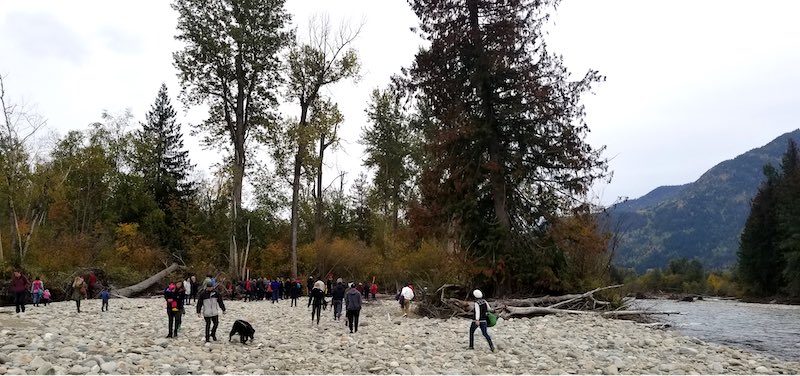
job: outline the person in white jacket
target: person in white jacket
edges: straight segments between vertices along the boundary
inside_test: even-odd
[[[193,286],[191,281],[189,277],[188,277],[184,280],[183,284],[184,290],[185,288],[186,296],[185,303],[186,305],[191,304],[191,299],[193,291]]]
[[[474,303],[474,316],[470,326],[469,349],[474,349],[474,332],[479,326],[483,335],[486,339],[493,353],[495,349],[492,340],[488,333],[487,313],[490,309],[488,302],[483,299],[483,293],[477,289],[473,291],[473,295],[476,299]]]
[[[407,283],[405,287],[401,291],[401,295],[403,299],[403,317],[406,317],[410,311],[411,300],[414,298],[414,292],[412,288],[410,283]]]

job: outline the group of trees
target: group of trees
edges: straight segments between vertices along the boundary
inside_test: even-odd
[[[593,70],[573,81],[560,58],[545,48],[543,27],[554,4],[539,0],[411,0],[409,4],[420,19],[419,33],[427,42],[408,67],[385,88],[376,88],[365,105],[368,122],[362,129],[365,173],[356,176],[348,190],[344,173],[327,186],[323,184],[324,156],[337,147],[343,118],[334,99],[323,95],[325,87],[358,77],[361,63],[353,46],[361,28],[331,26],[325,18],[312,19],[307,36],[297,37],[282,0],[174,0],[173,7],[178,13],[178,38],[185,46],[173,55],[181,86],[180,99],[187,105],[208,105],[208,118],[194,130],[205,136],[205,144],[224,153],[212,180],[191,180],[191,166],[166,88],[162,87],[140,130],[131,130],[132,114],[107,115],[87,131],[72,131],[59,141],[48,157],[34,158],[24,146],[24,136],[7,130],[2,137],[3,209],[0,245],[11,244],[15,263],[60,269],[93,263],[150,271],[177,258],[200,272],[225,269],[235,278],[251,273],[270,275],[333,274],[357,278],[379,275],[384,282],[413,278],[439,282],[479,283],[495,293],[586,289],[608,281],[610,235],[596,220],[594,207],[586,203],[586,192],[595,180],[606,177],[607,163],[584,139],[588,130],[579,98],[603,77]],[[296,113],[278,113],[280,100],[297,104]],[[252,188],[252,200],[243,199],[248,186]]]
[[[777,169],[771,165],[764,166],[765,179],[752,201],[750,214],[741,237],[741,245],[738,254],[738,272],[743,286],[748,294],[760,296],[768,296],[780,294],[796,298],[800,296],[800,196],[800,155],[796,142],[790,139],[780,165]]]

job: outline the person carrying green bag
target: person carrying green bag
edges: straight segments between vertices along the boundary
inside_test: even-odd
[[[474,319],[471,323],[469,341],[469,349],[474,349],[474,333],[477,328],[480,327],[482,334],[486,339],[492,352],[496,351],[495,350],[492,340],[488,332],[488,326],[487,314],[490,310],[489,304],[483,298],[483,293],[477,289],[473,291],[473,295],[476,299],[474,305]]]

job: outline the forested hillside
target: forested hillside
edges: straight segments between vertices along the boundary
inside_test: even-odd
[[[790,138],[800,139],[800,129],[780,136],[764,146],[747,152],[733,159],[722,162],[710,169],[694,182],[679,186],[659,187],[643,197],[616,205],[610,211],[612,220],[620,230],[620,244],[614,259],[619,266],[636,268],[640,272],[650,268],[664,268],[671,260],[680,258],[697,259],[708,269],[728,268],[734,265],[739,244],[739,238],[750,210],[751,201],[764,178],[763,168],[767,163],[777,166]]]

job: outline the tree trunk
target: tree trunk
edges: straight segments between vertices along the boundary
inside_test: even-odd
[[[320,240],[323,232],[323,201],[322,190],[323,164],[324,153],[327,146],[325,143],[325,136],[323,133],[320,137],[318,159],[318,165],[316,190],[315,215],[315,240]]]
[[[468,0],[470,31],[473,47],[474,78],[473,83],[479,91],[483,109],[484,121],[483,128],[487,136],[489,158],[488,165],[495,215],[502,229],[510,229],[510,220],[506,200],[506,192],[504,174],[504,163],[502,159],[500,143],[494,110],[491,84],[489,74],[490,68],[486,61],[482,40],[482,34],[479,23],[479,17],[478,0]]]
[[[173,263],[168,267],[143,281],[134,285],[113,291],[115,294],[124,297],[132,297],[141,293],[173,272],[180,269],[184,269],[186,268],[175,263]]]
[[[300,182],[303,159],[302,153],[303,151],[302,138],[300,134],[306,125],[309,102],[301,101],[301,116],[299,124],[300,130],[298,130],[297,143],[297,150],[294,163],[292,190],[291,225],[291,270],[292,278],[296,279],[298,274],[297,265],[297,236],[299,217],[299,196]]]

